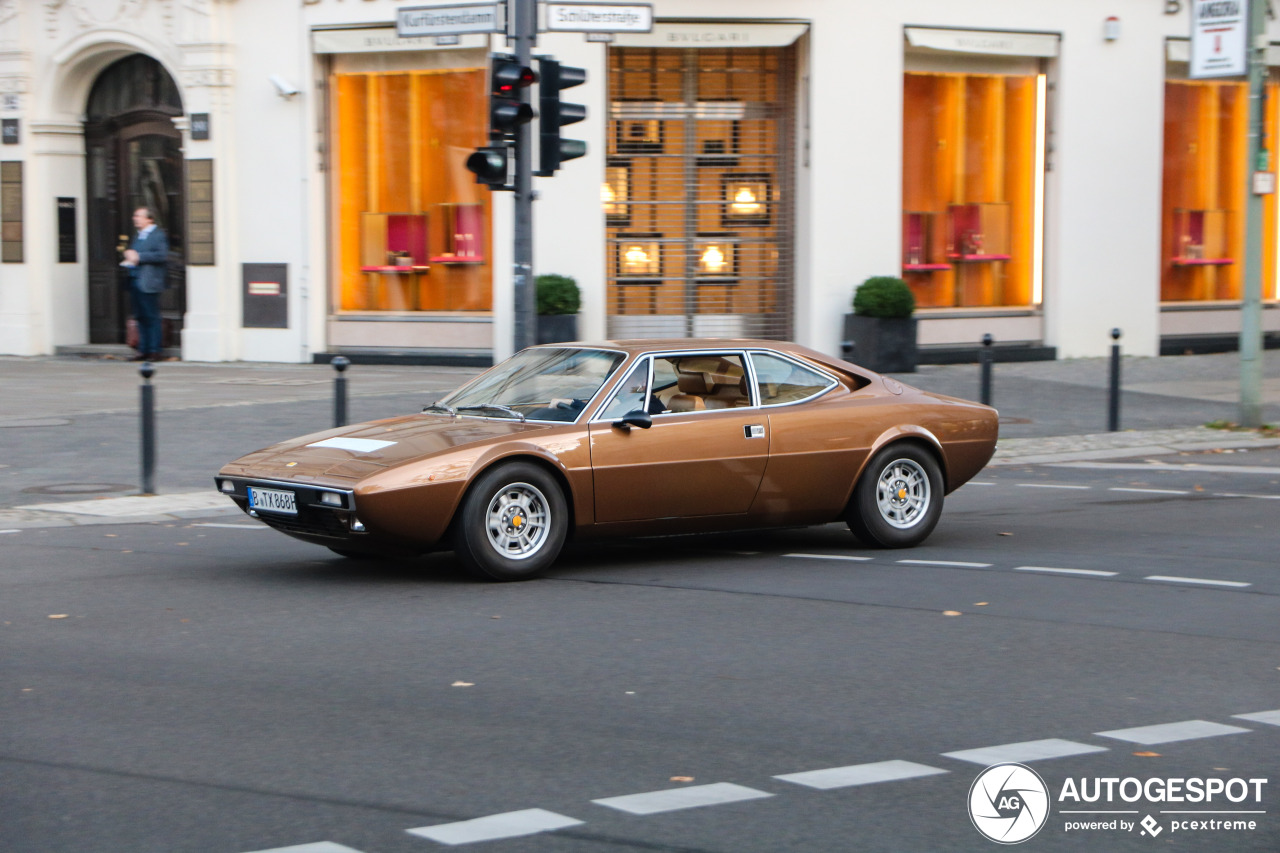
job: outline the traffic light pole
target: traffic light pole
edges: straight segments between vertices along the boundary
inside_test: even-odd
[[[514,312],[514,350],[519,351],[536,343],[536,309],[533,276],[532,155],[533,127],[526,121],[518,129],[519,141],[515,148],[515,202],[513,258]],[[536,0],[508,0],[508,12],[514,25],[512,32],[517,62],[527,68],[532,62],[532,53],[536,37]],[[523,88],[522,97],[527,101],[530,96],[529,88]]]

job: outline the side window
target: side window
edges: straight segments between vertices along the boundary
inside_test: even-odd
[[[756,376],[762,406],[777,405],[803,400],[821,393],[836,384],[832,380],[817,371],[786,359],[764,353],[751,353],[750,357]]]
[[[600,414],[601,419],[616,420],[633,411],[646,408],[644,403],[648,381],[649,359],[645,358],[639,361],[622,382],[616,395]]]
[[[700,354],[655,357],[653,395],[662,408],[649,410],[655,413],[667,412],[678,413],[745,407],[752,405],[742,358],[735,354]]]

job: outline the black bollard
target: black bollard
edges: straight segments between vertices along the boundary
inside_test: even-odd
[[[1120,411],[1120,345],[1121,329],[1113,328],[1110,333],[1114,343],[1111,348],[1109,385],[1108,431],[1119,431]]]
[[[992,391],[992,376],[993,352],[992,348],[994,341],[993,336],[988,333],[983,335],[982,342],[982,348],[979,352],[979,358],[981,375],[980,386],[980,402],[985,405],[991,405]]]
[[[340,427],[345,426],[347,422],[347,399],[346,380],[344,372],[351,362],[346,357],[337,356],[330,362],[337,373],[335,378],[334,393],[334,427]]]
[[[150,381],[155,371],[151,362],[144,362],[138,370],[144,381],[140,388],[141,418],[141,493],[145,495],[155,495],[155,437],[154,388]]]

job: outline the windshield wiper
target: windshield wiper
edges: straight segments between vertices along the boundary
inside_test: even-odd
[[[422,411],[424,413],[434,411],[444,412],[452,417],[456,417],[456,411],[453,407],[436,402],[424,407]]]
[[[478,404],[480,405],[459,406],[456,411],[469,411],[498,412],[510,417],[515,417],[522,421],[526,421],[526,416],[510,407],[498,404]]]

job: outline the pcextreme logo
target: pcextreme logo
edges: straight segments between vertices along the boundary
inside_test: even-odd
[[[1267,812],[1262,803],[1267,778],[1171,777],[1082,777],[1066,778],[1055,799],[1063,833],[1135,833],[1152,839],[1168,831],[1170,836],[1186,834],[1217,835],[1256,831]],[[993,842],[1009,845],[1028,841],[1050,822],[1052,798],[1043,778],[1024,764],[1006,763],[989,767],[978,775],[970,789],[968,803],[970,818],[980,833]]]

